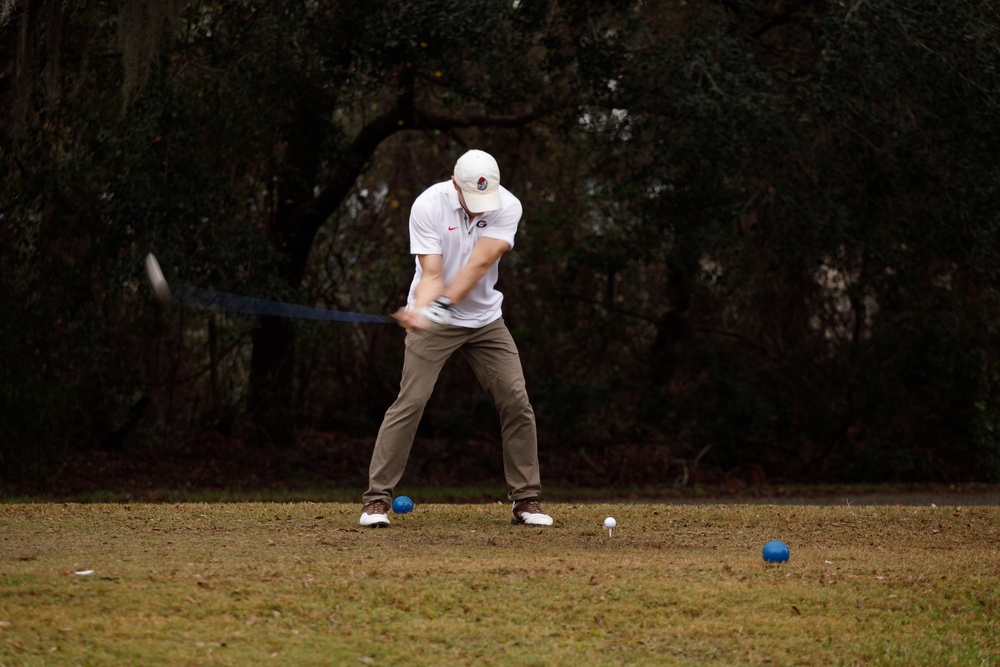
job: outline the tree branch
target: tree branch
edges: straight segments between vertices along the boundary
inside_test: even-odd
[[[534,111],[512,116],[467,115],[449,116],[423,112],[416,108],[412,82],[404,82],[404,91],[397,98],[394,105],[362,128],[345,152],[338,156],[333,174],[317,196],[310,201],[302,203],[289,213],[283,224],[282,234],[289,244],[289,251],[293,257],[292,266],[302,270],[317,231],[343,202],[381,143],[397,132],[407,130],[450,129],[472,127],[516,127],[524,125],[544,115],[548,110]],[[302,277],[294,272],[291,277],[295,283]]]
[[[466,115],[453,116],[424,112],[416,108],[412,91],[408,91],[398,96],[394,106],[365,126],[354,139],[347,154],[342,157],[335,175],[310,206],[324,219],[332,214],[343,200],[373,154],[381,143],[397,132],[407,130],[444,130],[475,127],[521,127],[549,113],[547,108],[510,116]]]
[[[462,116],[447,116],[417,112],[412,129],[435,129],[442,130],[473,127],[500,127],[507,128],[523,126],[542,117],[548,113],[547,109],[527,112],[519,115],[507,116],[474,115]]]
[[[857,0],[854,4],[849,10],[845,16],[844,21],[845,24],[849,22],[858,9],[868,1],[866,0]]]

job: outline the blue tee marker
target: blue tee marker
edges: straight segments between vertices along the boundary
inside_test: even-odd
[[[405,514],[411,512],[415,506],[413,502],[408,496],[397,496],[392,503],[392,509],[395,514]]]
[[[780,563],[788,561],[790,553],[789,549],[785,543],[779,540],[772,540],[765,545],[762,552],[763,558],[765,562]]]

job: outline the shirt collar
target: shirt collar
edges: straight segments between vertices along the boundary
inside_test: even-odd
[[[454,210],[464,213],[464,209],[463,209],[459,200],[457,191],[452,184],[452,187],[449,189],[448,198],[451,205]]]

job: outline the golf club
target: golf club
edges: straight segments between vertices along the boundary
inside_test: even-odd
[[[327,321],[369,323],[395,323],[396,319],[389,315],[383,315],[349,312],[292,304],[183,285],[169,286],[154,255],[150,252],[145,259],[146,273],[154,294],[164,304],[178,303],[184,306],[196,309],[264,316]]]

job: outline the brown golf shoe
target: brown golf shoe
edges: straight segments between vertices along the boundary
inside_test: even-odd
[[[360,525],[368,527],[388,527],[390,522],[387,515],[389,510],[389,504],[379,499],[365,504],[359,521]]]
[[[553,525],[553,519],[542,511],[539,501],[535,498],[518,500],[514,502],[512,508],[512,524],[517,525],[542,526],[549,526]]]

